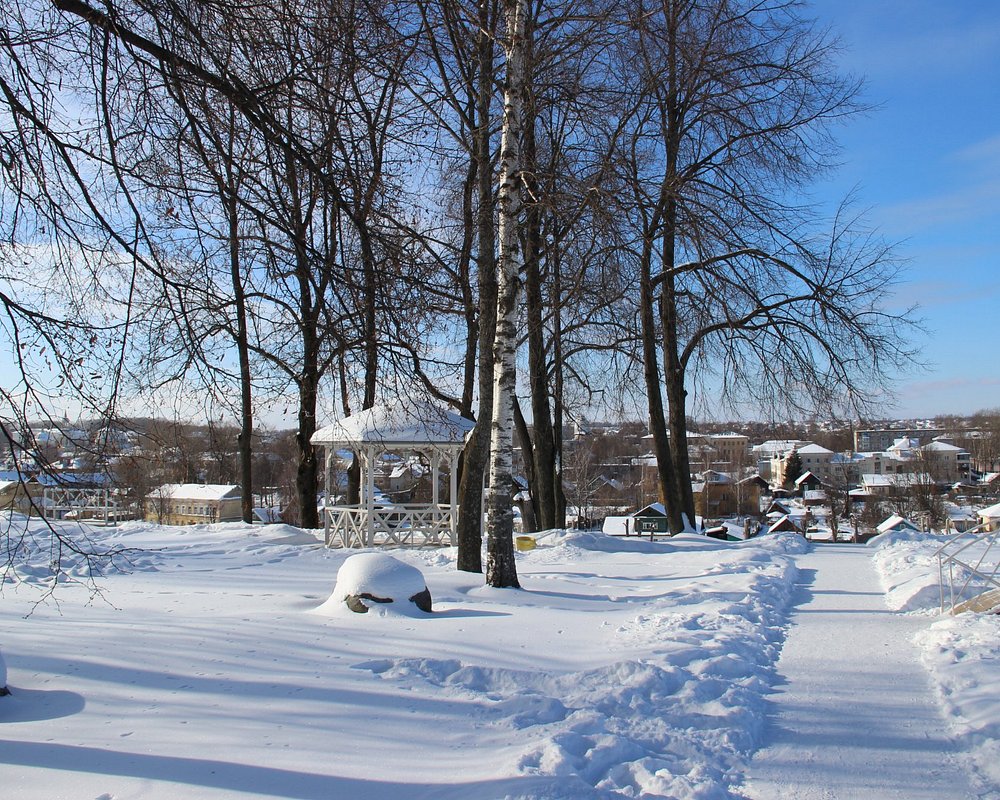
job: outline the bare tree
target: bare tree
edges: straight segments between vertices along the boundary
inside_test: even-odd
[[[833,67],[834,41],[800,16],[797,2],[760,3],[720,0],[674,0],[653,4],[638,0],[623,7],[619,74],[627,92],[630,123],[618,155],[626,192],[621,213],[629,226],[639,280],[638,306],[646,392],[662,497],[674,532],[694,523],[686,440],[688,392],[699,384],[723,399],[763,402],[757,375],[769,374],[769,394],[788,405],[835,399],[862,407],[879,400],[882,373],[907,363],[911,356],[902,333],[913,319],[886,310],[884,300],[896,277],[891,251],[843,209],[823,236],[815,209],[795,203],[796,191],[831,163],[831,125],[857,109],[857,84],[841,77]]]

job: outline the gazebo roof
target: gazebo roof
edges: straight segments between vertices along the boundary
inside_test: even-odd
[[[371,408],[343,418],[315,432],[310,440],[312,444],[330,447],[367,445],[390,446],[463,446],[466,435],[474,428],[474,422],[428,402],[409,399],[389,404],[377,404]]]

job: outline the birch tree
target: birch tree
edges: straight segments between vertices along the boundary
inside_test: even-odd
[[[493,399],[490,449],[489,488],[487,507],[487,584],[494,587],[518,587],[513,542],[513,445],[516,380],[517,319],[523,254],[520,240],[521,215],[523,210],[521,160],[522,117],[526,82],[525,0],[504,0],[506,70],[505,74],[498,202],[499,208],[498,244],[498,289],[497,322],[494,346]]]

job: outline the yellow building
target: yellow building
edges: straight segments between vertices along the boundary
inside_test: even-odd
[[[210,484],[167,484],[152,491],[146,501],[145,520],[170,525],[188,525],[241,520],[241,491],[239,486]]]

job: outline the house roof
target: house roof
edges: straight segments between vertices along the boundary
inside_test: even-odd
[[[256,519],[266,524],[273,524],[283,522],[280,508],[274,507],[266,508],[262,507],[253,509],[253,514]]]
[[[919,531],[918,526],[898,514],[894,514],[877,526],[876,530],[880,533],[884,533],[895,530],[904,530]]]
[[[990,518],[988,519],[1000,518],[1000,502],[994,505],[983,509],[977,512],[977,515],[982,518]]]
[[[40,485],[46,487],[106,487],[109,483],[108,475],[101,473],[91,473],[58,471],[60,472],[41,472],[32,479]]]
[[[381,404],[343,418],[315,432],[311,438],[312,445],[335,446],[373,444],[382,446],[391,445],[463,445],[466,436],[475,426],[474,422],[428,402],[409,399],[388,404]]]
[[[780,455],[797,448],[810,444],[810,443],[800,440],[769,440],[760,444],[752,446],[751,451],[759,455]]]
[[[799,454],[816,455],[823,455],[828,454],[832,455],[834,451],[828,449],[814,443],[811,443],[798,449]]]
[[[962,452],[962,448],[956,446],[951,444],[939,441],[932,441],[920,449],[924,451],[941,452],[949,452],[953,453]]]
[[[666,510],[664,505],[659,502],[655,502],[642,508],[630,515],[634,517],[647,516],[666,516]]]
[[[795,523],[790,516],[786,514],[781,517],[768,528],[768,533],[786,531],[799,532],[799,528]]]
[[[241,497],[241,491],[239,485],[203,484],[166,484],[153,491],[151,496],[175,500],[185,500],[208,501],[237,498]]]
[[[907,487],[915,485],[923,485],[933,483],[929,475],[922,473],[874,474],[870,473],[866,473],[861,476],[862,484],[867,487],[883,486],[888,487]]]
[[[823,481],[811,471],[807,471],[799,476],[794,482],[796,486],[800,486],[803,483],[817,483],[822,485]]]

